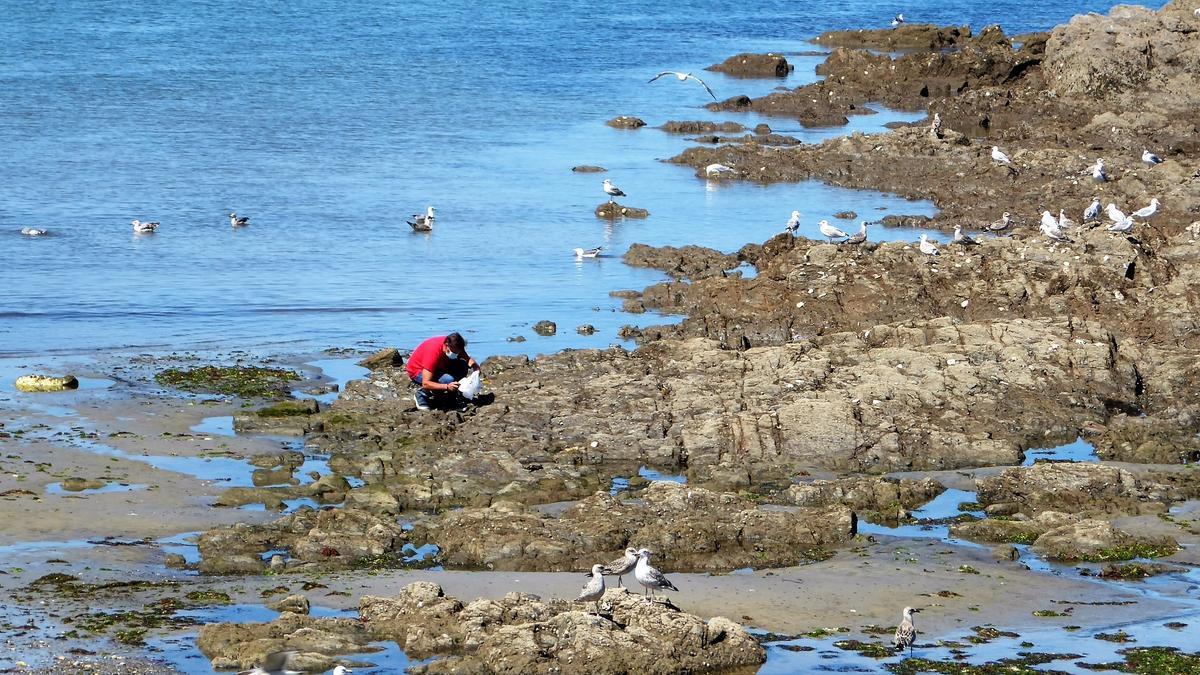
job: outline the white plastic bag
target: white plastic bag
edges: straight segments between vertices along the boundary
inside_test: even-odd
[[[480,392],[482,388],[482,383],[479,371],[475,370],[459,381],[459,392],[466,400],[473,400]]]

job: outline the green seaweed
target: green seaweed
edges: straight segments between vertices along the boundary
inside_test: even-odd
[[[300,373],[286,369],[245,366],[203,366],[191,369],[170,368],[156,374],[155,379],[159,384],[191,392],[213,393],[246,398],[277,398],[288,395],[288,382],[301,379]]]
[[[835,647],[843,650],[856,652],[867,657],[879,659],[890,657],[894,653],[892,649],[884,644],[871,642],[865,642],[858,640],[840,640],[833,643]]]

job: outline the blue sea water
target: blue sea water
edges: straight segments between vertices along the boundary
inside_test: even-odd
[[[377,343],[408,345],[431,333],[457,328],[467,334],[477,355],[610,344],[621,324],[659,320],[622,314],[608,291],[652,284],[660,274],[624,266],[619,257],[631,243],[698,244],[731,250],[779,232],[793,208],[805,212],[805,233],[815,237],[815,221],[847,208],[873,220],[887,213],[932,213],[931,204],[817,185],[706,184],[689,169],[658,162],[689,145],[654,128],[620,132],[602,122],[620,114],[638,115],[654,126],[671,119],[731,119],[751,125],[760,121],[810,141],[919,116],[884,114],[854,118],[848,128],[805,130],[791,120],[708,113],[704,91],[691,83],[646,80],[661,69],[698,70],[741,51],[787,52],[797,69],[787,80],[738,80],[702,73],[721,98],[814,81],[811,38],[824,29],[885,26],[897,10],[914,22],[1002,24],[1011,32],[1047,29],[1079,12],[1107,9],[1111,2],[801,3],[766,0],[596,3],[524,2],[330,2],[251,3],[216,0],[165,3],[89,2],[28,3],[3,0],[0,46],[0,355],[19,356],[121,349],[319,348]],[[650,219],[609,224],[594,217],[604,176],[630,193],[624,203],[649,209]],[[403,220],[430,203],[439,209],[435,232],[413,235]],[[559,336],[541,339],[527,328],[541,318],[559,322]],[[607,257],[575,262],[570,249],[602,244]],[[134,218],[163,223],[153,236],[133,236],[129,223]],[[234,210],[253,219],[249,228],[233,232],[227,214]],[[25,225],[47,228],[52,235],[34,240],[17,234]],[[605,165],[607,174],[573,174],[576,164]],[[875,228],[873,237],[913,239],[913,230],[888,233]],[[588,339],[573,332],[583,322],[601,329]],[[530,337],[523,345],[504,341],[516,333]]]

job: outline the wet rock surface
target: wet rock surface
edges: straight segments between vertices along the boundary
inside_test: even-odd
[[[606,202],[597,206],[594,211],[596,216],[603,219],[631,218],[640,219],[649,217],[649,212],[645,209],[623,205],[616,202]]]
[[[719,72],[735,77],[750,78],[779,77],[786,77],[793,69],[785,57],[777,54],[764,54],[744,53],[729,57],[721,63],[710,66],[704,70]]]
[[[954,47],[973,36],[969,26],[955,27],[941,27],[930,24],[904,24],[893,29],[864,29],[829,31],[820,34],[812,42],[829,47],[843,47],[880,50],[906,50],[937,51]]]
[[[620,129],[637,129],[646,126],[645,121],[637,117],[631,116],[618,116],[607,121],[606,123],[608,126]]]
[[[584,606],[560,601],[543,601],[536,596],[512,593],[499,600],[477,600],[467,603],[446,595],[438,585],[420,581],[406,587],[394,598],[362,597],[359,615],[372,630],[397,642],[408,654],[418,658],[444,654],[453,655],[418,668],[416,672],[569,673],[684,672],[721,671],[743,666],[755,666],[765,661],[765,650],[741,626],[720,616],[705,621],[681,611],[668,603],[652,602],[621,589],[608,590],[602,601],[609,609],[599,615],[584,611]]]

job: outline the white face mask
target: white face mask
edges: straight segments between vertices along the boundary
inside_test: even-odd
[[[456,360],[459,358],[458,354],[452,351],[447,354],[448,358],[452,360]]]

